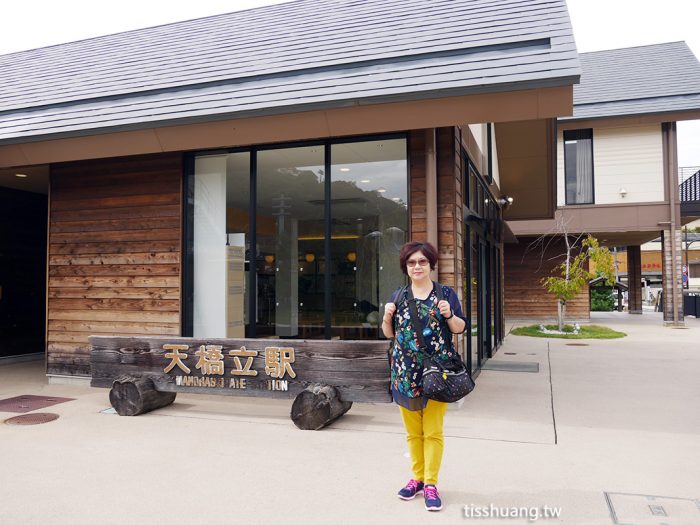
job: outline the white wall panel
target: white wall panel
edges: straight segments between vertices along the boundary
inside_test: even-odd
[[[608,204],[664,201],[663,159],[661,125],[646,125],[629,127],[593,129],[594,186],[595,204]],[[562,207],[565,203],[563,132],[560,130],[557,143],[558,205]],[[620,189],[626,190],[626,197],[621,197]]]

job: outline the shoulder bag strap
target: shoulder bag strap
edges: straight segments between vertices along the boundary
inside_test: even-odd
[[[435,284],[436,296],[439,302],[445,299],[443,292],[443,287],[440,283],[436,282]]]
[[[409,312],[419,345],[420,350],[425,353],[427,346],[420,325],[420,321],[417,307],[416,300],[413,295],[411,286],[409,285],[407,288]]]

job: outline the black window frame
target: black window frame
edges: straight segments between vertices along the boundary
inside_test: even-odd
[[[579,128],[581,129],[563,130],[562,135],[562,143],[564,159],[564,187],[565,205],[569,206],[590,205],[595,204],[595,168],[594,145],[593,128]],[[586,139],[590,140],[591,168],[591,202],[569,202],[567,187],[567,158],[566,149],[567,133],[569,136],[576,135],[568,140],[575,140]],[[590,136],[580,136],[585,134]]]
[[[186,152],[183,157],[182,242],[181,250],[183,262],[181,284],[182,289],[181,320],[181,332],[183,337],[191,337],[193,333],[194,306],[194,196],[195,158],[200,155],[227,154],[246,152],[250,153],[249,214],[251,252],[257,251],[257,217],[256,213],[257,195],[257,155],[258,151],[315,146],[324,148],[324,168],[325,172],[324,189],[325,200],[324,209],[324,254],[329,261],[331,250],[332,212],[330,199],[332,186],[331,171],[332,161],[331,154],[332,146],[338,144],[403,139],[406,145],[407,221],[410,229],[411,207],[411,186],[410,181],[411,163],[408,131],[384,134],[366,135],[298,141],[227,148],[201,150]],[[253,320],[257,309],[257,275],[253,268],[259,254],[253,253],[247,254],[246,268],[248,272],[248,311]],[[331,286],[331,265],[326,264],[324,278],[324,298],[326,309],[324,333],[325,339],[331,339],[331,311],[332,307]],[[245,331],[247,338],[256,338],[256,323],[250,319]],[[379,340],[383,338],[380,328],[378,335]]]

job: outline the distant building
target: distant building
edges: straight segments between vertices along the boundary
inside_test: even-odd
[[[700,118],[700,64],[684,42],[662,44],[580,54],[583,73],[581,83],[574,88],[574,116],[559,118],[557,128],[557,183],[551,190],[557,206],[554,216],[532,221],[519,214],[518,195],[504,183],[503,190],[516,197],[516,204],[504,214],[519,243],[506,245],[505,266],[505,305],[506,317],[556,317],[556,300],[544,291],[540,282],[560,260],[561,244],[551,241],[562,223],[570,234],[591,233],[605,245],[626,247],[629,282],[629,313],[642,313],[642,273],[653,265],[663,281],[665,322],[683,322],[682,299],[682,261],[681,226],[699,215],[700,209],[681,214],[677,160],[676,121]],[[662,239],[660,260],[646,263],[639,246],[658,237]],[[570,304],[569,313],[574,318],[589,319],[587,291]],[[546,254],[533,248],[533,243],[540,235],[548,239]]]

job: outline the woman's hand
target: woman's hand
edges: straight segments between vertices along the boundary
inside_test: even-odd
[[[391,324],[391,320],[397,308],[395,303],[389,302],[385,304],[385,312],[383,318],[383,322]]]
[[[452,312],[451,307],[448,301],[444,300],[442,300],[438,302],[438,308],[440,312],[443,317],[448,318],[452,317]]]
[[[465,330],[466,326],[465,322],[462,318],[455,316],[448,301],[443,300],[438,303],[438,307],[441,314],[445,319],[450,332],[455,333],[461,333]]]
[[[381,328],[386,338],[394,338],[394,333],[392,323],[392,318],[397,309],[396,304],[392,302],[385,303],[385,311]]]

